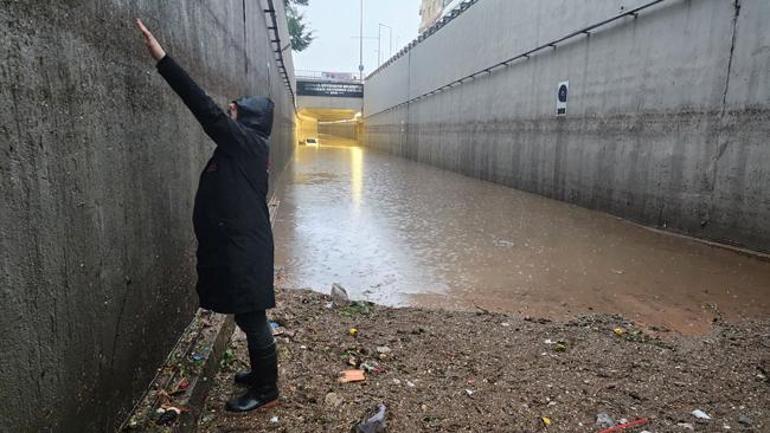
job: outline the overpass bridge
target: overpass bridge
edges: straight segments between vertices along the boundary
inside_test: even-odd
[[[330,134],[357,140],[360,130],[360,118],[363,107],[364,84],[359,80],[355,79],[353,73],[339,73],[315,71],[297,71],[297,98],[299,139],[303,140],[308,137],[323,134]]]

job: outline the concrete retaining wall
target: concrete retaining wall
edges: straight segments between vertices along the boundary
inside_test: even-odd
[[[563,35],[646,2],[625,0],[482,0],[393,63],[367,79],[365,97],[365,144],[419,161],[680,232],[768,252],[770,247],[770,142],[770,26],[770,3],[763,0],[670,0],[591,34],[405,106],[391,107]],[[556,117],[556,91],[559,81],[570,81],[567,116]]]
[[[214,147],[182,103],[158,75],[133,24],[134,17],[142,17],[174,57],[222,104],[242,94],[270,94],[277,106],[272,147],[273,179],[277,176],[293,150],[293,103],[281,80],[269,43],[263,5],[256,1],[231,0],[212,2],[181,0],[173,2],[98,0],[33,2],[0,0],[0,98],[5,102],[0,110],[0,331],[0,432],[112,432],[141,394],[196,309],[192,205],[200,171]]]

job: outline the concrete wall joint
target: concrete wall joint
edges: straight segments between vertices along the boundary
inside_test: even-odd
[[[729,88],[730,76],[732,71],[733,59],[735,50],[737,34],[737,27],[741,6],[741,0],[734,0],[734,13],[732,18],[731,35],[731,43],[730,47],[724,86],[722,97],[722,102],[721,113],[723,116],[726,110],[727,98]]]

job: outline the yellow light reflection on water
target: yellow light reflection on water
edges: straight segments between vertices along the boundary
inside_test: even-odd
[[[351,191],[352,201],[355,209],[358,210],[362,201],[363,185],[363,173],[364,169],[363,164],[363,150],[359,146],[350,147],[351,165]]]

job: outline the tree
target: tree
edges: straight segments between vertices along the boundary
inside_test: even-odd
[[[307,24],[304,20],[305,16],[298,11],[297,6],[307,6],[310,0],[284,0],[287,17],[288,30],[290,35],[292,49],[298,52],[302,51],[308,47],[314,39],[313,32],[307,28]]]

